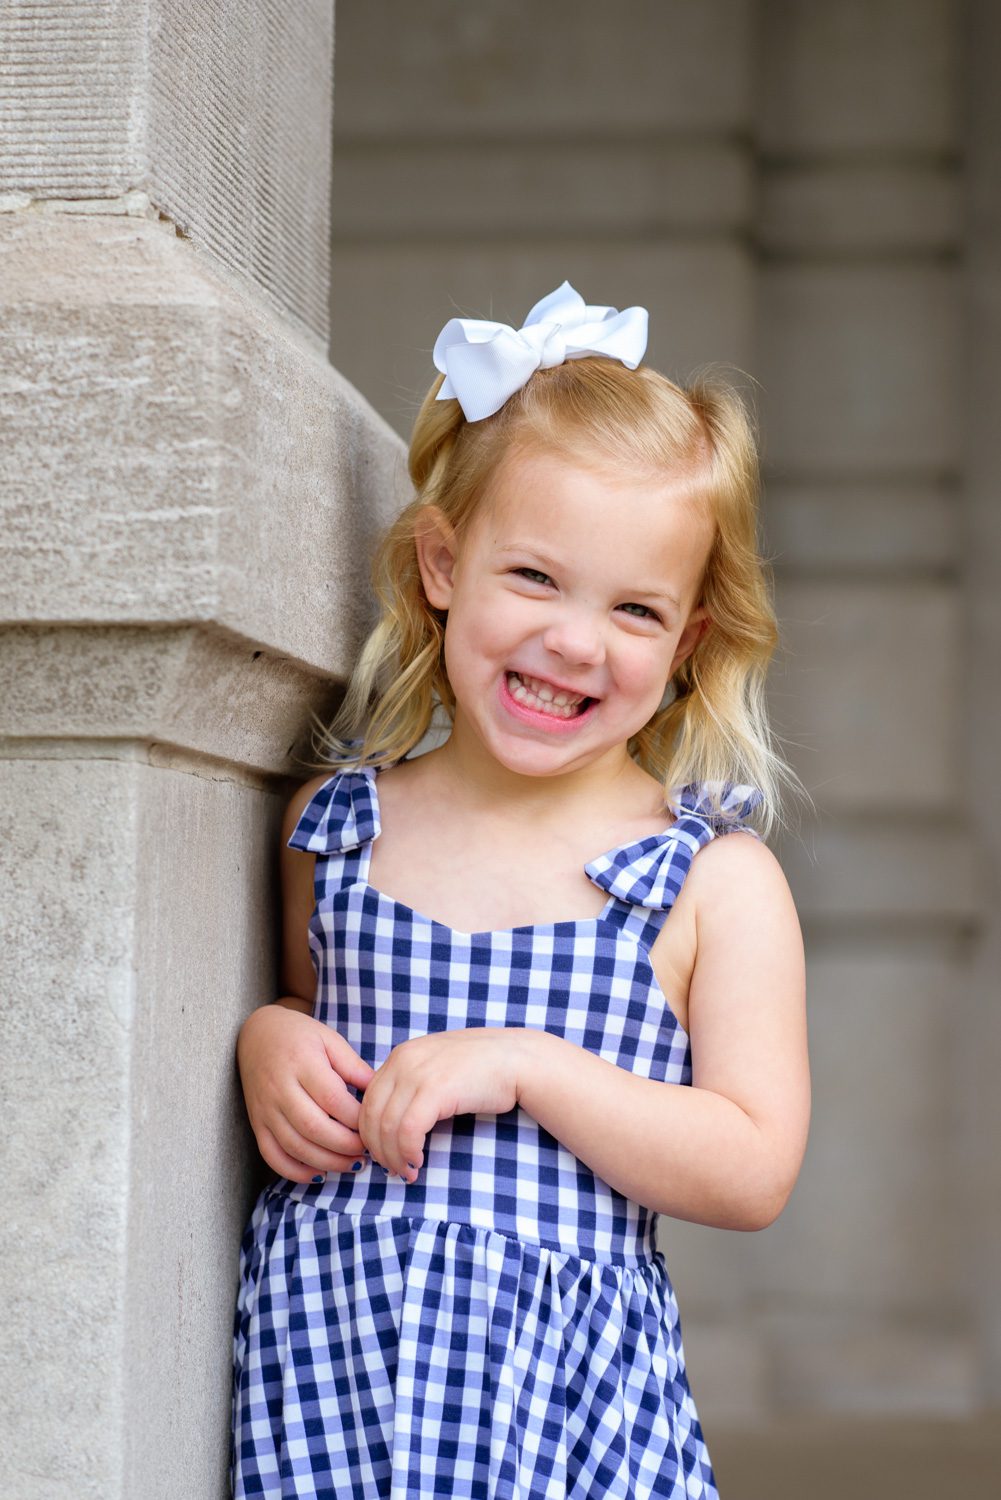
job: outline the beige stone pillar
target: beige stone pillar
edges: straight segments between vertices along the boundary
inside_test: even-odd
[[[1001,100],[997,85],[997,62],[1001,52],[1001,10],[990,0],[975,0],[965,9],[963,41],[969,81],[962,121],[967,163],[967,227],[969,242],[966,270],[964,320],[969,351],[962,388],[968,458],[965,523],[959,537],[966,610],[965,712],[968,725],[965,799],[975,824],[980,852],[980,924],[973,956],[974,998],[961,1038],[957,1091],[963,1125],[962,1188],[967,1230],[962,1237],[963,1284],[979,1331],[984,1404],[1001,1407],[1001,1157],[1001,1090],[998,1086],[998,1062],[1001,1057],[1001,797],[997,783],[1001,749],[1001,430],[997,418],[1001,393]]]
[[[960,420],[962,208],[958,124],[962,79],[957,7],[934,0],[849,0],[823,7],[804,0],[762,0],[758,134],[761,168],[760,376],[764,389],[766,531],[775,555],[785,646],[773,685],[774,707],[820,813],[805,839],[788,840],[782,852],[806,930],[814,1105],[810,1144],[800,1183],[781,1221],[754,1238],[757,1320],[770,1347],[776,1409],[791,1414],[961,1416],[977,1411],[981,1397],[977,1331],[960,1273],[964,1162],[959,1130],[960,1041],[972,1010],[968,936],[978,914],[977,844],[963,773],[963,599],[958,579],[964,453]]]
[[[230,1344],[238,1237],[259,1173],[234,1077],[233,1042],[241,1017],[276,991],[276,844],[282,800],[309,753],[309,710],[328,710],[367,622],[367,568],[373,534],[400,501],[406,483],[400,440],[327,360],[328,233],[333,24],[332,4],[70,3],[54,6],[25,2],[0,11],[5,90],[0,109],[0,458],[3,559],[0,587],[0,836],[5,1309],[0,1340],[0,1493],[22,1500],[205,1500],[225,1494]]]

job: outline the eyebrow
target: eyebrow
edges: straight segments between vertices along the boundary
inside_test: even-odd
[[[530,543],[520,543],[502,546],[497,550],[500,555],[529,555],[549,569],[559,572],[562,565],[543,551]],[[668,602],[677,609],[681,608],[680,601],[662,587],[655,585],[634,587],[629,590],[631,599],[633,596],[638,601],[653,599]]]

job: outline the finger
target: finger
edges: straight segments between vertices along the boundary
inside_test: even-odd
[[[360,1156],[364,1150],[364,1143],[358,1131],[331,1117],[321,1109],[305,1091],[300,1089],[290,1100],[287,1106],[278,1113],[278,1118],[283,1119],[292,1130],[315,1147],[343,1155]],[[277,1120],[272,1121],[277,1127]]]
[[[309,1182],[315,1174],[314,1168],[290,1155],[283,1149],[269,1129],[262,1127],[257,1135],[258,1148],[263,1158],[272,1169],[280,1175],[299,1183]]]
[[[398,1175],[406,1181],[413,1181],[423,1161],[423,1150],[427,1128],[421,1121],[434,1113],[433,1100],[426,1090],[422,1094],[403,1082],[393,1087],[384,1104],[380,1096],[372,1098],[378,1107],[372,1118],[377,1121],[370,1132],[363,1132],[374,1159],[394,1175]],[[378,1149],[371,1144],[373,1134],[378,1142]],[[366,1095],[366,1107],[370,1096]]]
[[[343,1080],[328,1065],[325,1059],[312,1060],[298,1072],[297,1081],[320,1110],[352,1129],[356,1128],[361,1101],[349,1093]]]
[[[341,1034],[332,1028],[327,1027],[323,1040],[328,1059],[339,1076],[349,1083],[364,1088],[374,1075],[375,1070],[361,1058]]]
[[[406,1180],[411,1180],[423,1163],[427,1131],[438,1117],[433,1100],[426,1090],[416,1090],[407,1097],[404,1091],[396,1089],[391,1106],[387,1111],[383,1130],[384,1136],[391,1144],[392,1160],[386,1164]]]
[[[351,1170],[355,1162],[364,1160],[364,1148],[357,1150],[342,1149],[329,1150],[297,1132],[285,1118],[275,1122],[272,1134],[278,1145],[289,1157],[310,1167],[313,1172],[342,1172]]]
[[[375,1079],[371,1088],[367,1090],[361,1106],[358,1127],[360,1136],[368,1150],[373,1161],[384,1168],[389,1166],[385,1152],[389,1149],[384,1129],[384,1112],[395,1086],[391,1079],[384,1071],[380,1070],[379,1076]]]

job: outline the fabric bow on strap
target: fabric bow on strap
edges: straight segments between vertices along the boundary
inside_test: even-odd
[[[647,346],[648,311],[638,305],[619,312],[612,307],[588,306],[567,281],[534,305],[520,331],[498,322],[453,317],[439,333],[433,352],[434,364],[446,377],[435,399],[458,399],[467,421],[479,421],[495,413],[514,392],[523,386],[536,370],[560,364],[568,359],[600,354],[618,360],[633,370],[639,365]]]

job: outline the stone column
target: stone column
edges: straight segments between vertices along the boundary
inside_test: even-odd
[[[964,648],[967,652],[964,710],[968,729],[964,774],[968,775],[966,798],[979,842],[981,924],[973,961],[974,999],[960,1042],[961,1068],[957,1090],[962,1112],[962,1190],[969,1228],[962,1241],[964,1287],[980,1334],[984,1405],[1001,1406],[1001,1287],[997,1269],[1001,1259],[1001,1096],[997,1076],[1001,1047],[1001,797],[997,788],[1001,733],[1001,429],[997,419],[1001,389],[1001,101],[997,86],[997,61],[1001,53],[1001,10],[990,0],[973,0],[965,9],[963,39],[968,82],[962,119],[967,162],[967,235],[964,319],[968,348],[962,391],[968,459],[965,524],[960,531],[961,575],[967,602]]]
[[[232,1319],[239,1234],[260,1174],[234,1076],[233,1039],[244,1014],[276,993],[276,844],[283,798],[308,769],[310,712],[328,713],[367,623],[367,569],[373,535],[398,505],[407,485],[400,440],[327,359],[333,6],[325,2],[206,5],[173,1],[25,4],[0,12],[0,48],[7,87],[0,109],[0,467],[4,560],[0,601],[0,856],[5,890],[0,944],[6,1303],[0,1346],[2,1493],[21,1500],[220,1497],[225,1493]]]
[[[784,647],[773,685],[776,714],[820,816],[780,851],[799,903],[806,936],[814,1104],[810,1143],[800,1182],[781,1220],[752,1240],[758,1272],[755,1318],[769,1346],[776,1412],[949,1417],[973,1413],[981,1399],[978,1339],[961,1273],[965,1168],[960,1135],[961,1039],[973,1015],[968,939],[978,916],[977,842],[964,770],[963,599],[958,578],[964,456],[960,421],[962,204],[958,125],[961,72],[957,7],[939,0],[848,0],[822,7],[805,0],[761,0],[759,110],[760,376],[764,390],[766,533],[775,562]]]

